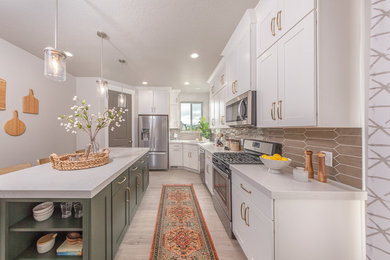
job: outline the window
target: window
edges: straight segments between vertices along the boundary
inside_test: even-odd
[[[180,107],[180,111],[181,115],[180,118],[181,122],[181,126],[180,126],[182,131],[198,131],[199,129],[199,121],[201,120],[202,116],[202,103],[198,102],[182,102]]]

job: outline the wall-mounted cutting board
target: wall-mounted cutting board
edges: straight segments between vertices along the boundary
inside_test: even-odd
[[[14,112],[14,115],[12,119],[6,122],[5,126],[4,124],[4,129],[6,133],[12,136],[17,136],[21,135],[25,132],[26,128],[25,124],[18,118],[18,112],[16,109]]]
[[[0,78],[0,110],[5,110],[6,108],[6,81]]]
[[[32,89],[29,90],[29,95],[23,97],[23,112],[26,113],[34,114],[38,114],[39,110],[39,103],[38,99],[34,97],[34,94]]]

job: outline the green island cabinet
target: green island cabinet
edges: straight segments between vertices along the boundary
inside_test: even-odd
[[[109,260],[113,259],[134,216],[142,200],[144,194],[149,184],[148,154],[145,154],[91,199],[0,199],[0,260],[14,260],[51,259],[55,260],[70,259]],[[56,256],[56,250],[63,242],[68,232],[81,232],[83,236],[83,256]],[[55,205],[55,211],[51,218],[42,222],[36,222],[32,215],[32,207],[44,201],[52,201]],[[81,202],[83,207],[83,218],[77,219],[73,217],[61,219],[60,202]],[[45,254],[38,254],[36,250],[36,240],[43,235],[52,232],[58,233],[55,245],[52,250]]]

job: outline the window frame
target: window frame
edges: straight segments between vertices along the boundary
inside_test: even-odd
[[[201,131],[199,130],[193,130],[192,126],[193,112],[193,104],[200,104],[201,106],[201,117],[202,119],[203,115],[204,106],[202,101],[181,101],[180,104],[180,132],[184,132],[188,133],[192,132],[197,133]],[[181,112],[182,104],[190,104],[190,130],[183,130],[182,127],[182,123]]]

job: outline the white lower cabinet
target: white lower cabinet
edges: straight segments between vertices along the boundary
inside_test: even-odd
[[[212,155],[211,153],[206,151],[205,154],[205,183],[211,194],[213,194],[213,175],[214,173],[212,161]]]
[[[320,195],[313,195],[310,191],[306,190],[298,196],[294,196],[291,187],[295,185],[305,189],[311,183],[306,184],[298,183],[292,179],[286,179],[279,178],[279,182],[285,184],[279,185],[271,184],[270,178],[263,178],[265,182],[261,189],[252,182],[243,177],[240,173],[233,171],[232,176],[232,210],[233,232],[248,259],[254,260],[365,260],[365,235],[364,231],[365,225],[365,200],[358,197],[357,193],[364,193],[357,190],[349,199],[345,199],[342,192],[325,191]],[[270,197],[273,192],[281,194],[274,198]],[[327,192],[331,193],[324,196]]]
[[[182,144],[170,144],[169,149],[169,163],[170,167],[182,167],[183,165],[183,151]]]
[[[199,149],[198,145],[183,144],[183,166],[190,169],[197,171],[199,171],[200,164],[199,155]]]

